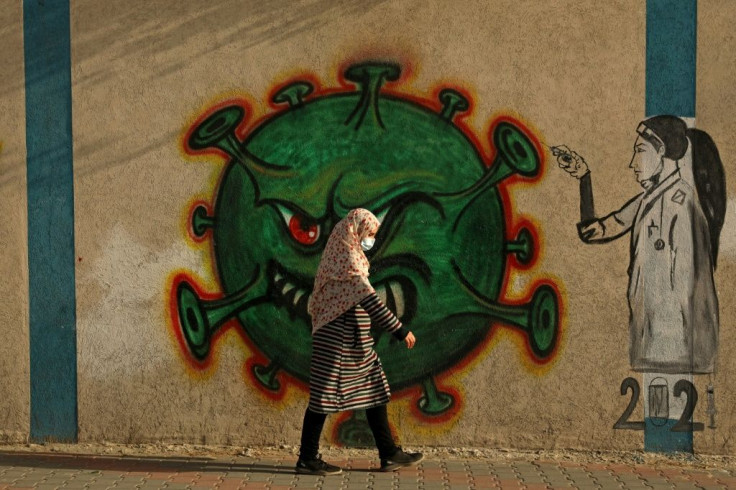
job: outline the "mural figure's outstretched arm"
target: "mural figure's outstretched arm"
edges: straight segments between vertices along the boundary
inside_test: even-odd
[[[605,243],[618,238],[629,232],[636,216],[642,195],[638,195],[629,201],[620,209],[600,219],[595,216],[594,203],[591,176],[588,166],[584,159],[578,154],[564,145],[549,148],[553,155],[557,157],[558,165],[568,173],[579,180],[580,186],[580,221],[577,225],[579,236],[584,243]]]

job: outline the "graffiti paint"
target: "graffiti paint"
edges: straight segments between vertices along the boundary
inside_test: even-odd
[[[333,226],[353,207],[369,208],[382,222],[374,247],[367,254],[371,264],[371,281],[382,300],[421,339],[410,356],[379,331],[372,332],[388,379],[394,391],[421,392],[415,403],[418,414],[428,420],[444,420],[460,406],[458,390],[438,388],[435,378],[466,362],[487,344],[495,327],[502,325],[524,335],[530,358],[541,364],[554,359],[561,329],[559,292],[553,281],[538,280],[525,301],[504,301],[509,264],[528,270],[539,255],[535,250],[538,234],[529,220],[514,225],[512,203],[504,186],[515,180],[536,181],[544,165],[540,142],[522,122],[507,116],[494,119],[489,132],[493,152],[484,157],[477,139],[455,116],[471,109],[470,99],[463,91],[443,86],[435,92],[437,100],[423,100],[382,86],[403,81],[398,63],[367,62],[346,66],[337,89],[320,89],[315,77],[293,80],[274,89],[270,98],[276,112],[249,124],[250,106],[241,99],[231,99],[206,110],[189,128],[182,141],[187,155],[216,155],[228,161],[216,189],[213,205],[198,202],[191,211],[191,233],[196,240],[211,238],[217,277],[223,294],[207,294],[180,275],[172,285],[172,301],[182,347],[196,364],[207,363],[218,335],[235,320],[263,361],[248,363],[252,378],[261,389],[277,395],[287,379],[307,383],[311,351],[311,325],[306,306],[322,250]],[[363,440],[359,417],[352,417],[336,433],[346,442]]]
[[[724,169],[714,143],[705,132],[687,127],[684,121],[674,116],[657,116],[641,122],[636,131],[633,154],[629,165],[644,191],[630,200],[620,209],[600,219],[594,217],[591,179],[587,164],[576,152],[560,147],[555,149],[561,167],[580,180],[581,204],[581,221],[578,226],[581,240],[587,243],[606,243],[625,236],[629,237],[631,248],[629,271],[628,301],[630,310],[630,362],[632,370],[649,373],[702,374],[714,372],[718,338],[718,302],[713,275],[718,254],[720,233],[724,222],[726,202]],[[691,147],[694,186],[681,176],[680,162],[687,154]]]
[[[587,163],[580,155],[564,146],[550,148],[560,167],[580,181],[580,222],[577,230],[584,243],[605,243],[627,236],[630,240],[630,256],[628,294],[630,335],[629,352],[631,369],[642,373],[646,391],[643,395],[645,420],[641,422],[628,421],[640,396],[639,382],[627,377],[621,385],[621,394],[632,391],[630,402],[614,429],[646,430],[645,446],[646,450],[692,451],[692,431],[704,431],[704,423],[691,421],[699,397],[691,378],[694,374],[714,374],[718,347],[719,315],[714,275],[726,210],[725,173],[716,145],[706,132],[687,127],[686,121],[675,116],[661,115],[644,120],[637,127],[630,166],[643,192],[630,200],[620,209],[602,218],[596,218],[590,174]],[[715,427],[714,389],[710,385],[708,401],[709,426]]]

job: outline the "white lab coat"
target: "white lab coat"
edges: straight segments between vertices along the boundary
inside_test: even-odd
[[[681,178],[678,170],[662,181],[655,188],[632,199],[619,210],[599,220],[601,231],[585,238],[586,242],[607,242],[631,232],[628,300],[630,311],[630,362],[633,370],[647,372],[676,373],[710,373],[714,371],[718,341],[718,302],[714,284],[710,242],[707,221],[700,207],[695,190]]]

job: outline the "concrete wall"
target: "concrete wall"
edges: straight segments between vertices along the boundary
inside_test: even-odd
[[[314,255],[283,257],[282,228],[239,217],[247,225],[237,232],[224,226],[232,202],[216,199],[239,176],[223,175],[230,158],[187,148],[188,131],[229,100],[247,107],[247,122],[237,130],[240,138],[287,106],[268,104],[272,94],[290,80],[306,79],[317,87],[313,99],[330,95],[332,88],[354,93],[354,85],[341,78],[346,67],[369,59],[400,64],[403,76],[383,90],[439,111],[438,89],[457,88],[472,100],[471,112],[454,116],[486,162],[491,162],[490,126],[502,116],[524,125],[539,142],[547,161],[537,179],[508,178],[499,188],[505,214],[487,213],[482,230],[470,230],[465,250],[450,242],[443,246],[474,270],[499,260],[507,266],[489,282],[502,284],[495,299],[504,304],[527,304],[538,287],[550,284],[559,304],[559,336],[553,348],[540,355],[532,350],[527,332],[490,320],[485,309],[480,323],[466,317],[465,297],[441,287],[455,279],[435,273],[432,294],[431,322],[412,324],[418,343],[412,358],[392,344],[382,348],[390,378],[404,381],[390,405],[391,421],[403,444],[560,448],[638,449],[644,446],[644,431],[612,429],[631,399],[620,394],[621,382],[631,375],[643,388],[631,420],[642,420],[647,382],[629,366],[628,237],[602,246],[586,246],[577,238],[578,185],[541,145],[566,144],[584,156],[591,169],[598,215],[613,211],[641,191],[628,165],[645,105],[646,4],[638,2],[433,2],[410,1],[240,2],[135,1],[102,5],[92,0],[71,1],[71,19],[79,440],[128,442],[167,441],[251,445],[296,444],[308,393],[301,374],[307,336],[279,312],[254,307],[222,325],[199,360],[184,338],[177,291],[185,280],[205,299],[227,296],[244,285],[249,262],[275,258],[307,272],[316,265]],[[718,374],[691,376],[700,398],[693,418],[707,427],[691,434],[697,452],[734,453],[734,391],[727,381],[736,366],[727,355],[734,346],[734,296],[728,284],[736,274],[736,255],[732,110],[735,42],[730,29],[736,10],[729,1],[698,3],[697,124],[714,138],[726,169],[729,205],[715,280],[721,306]],[[6,65],[13,68],[3,81],[3,149],[1,155],[4,216],[2,269],[10,283],[1,305],[12,342],[0,361],[2,409],[12,414],[0,428],[3,438],[17,439],[28,433],[27,284],[25,225],[22,23],[18,12],[3,12]],[[513,239],[522,225],[532,230],[538,246],[535,261],[527,268],[500,253],[497,242]],[[361,420],[344,415],[330,417],[323,438],[330,443],[360,442]],[[322,174],[281,188],[279,199],[316,205],[305,184],[328,185]],[[481,340],[438,370],[444,359],[436,349],[474,334]],[[191,230],[194,208],[201,203],[218,222],[200,238]],[[708,428],[706,385],[715,385],[718,428]],[[426,254],[441,271],[449,261],[442,248]],[[433,415],[420,402],[434,386],[438,391]],[[400,376],[402,363],[424,374],[405,380]],[[275,380],[252,374],[276,366]],[[422,156],[422,143],[404,149]],[[407,177],[400,168],[386,182]],[[496,248],[482,239],[496,236]]]
[[[3,115],[0,121],[0,211],[3,217],[0,234],[3,256],[0,262],[0,275],[4,282],[4,291],[0,300],[0,311],[3,319],[1,329],[4,341],[0,345],[0,421],[0,441],[16,441],[26,439],[29,432],[29,391],[28,282],[26,177],[25,108],[22,5],[13,5],[0,11],[0,23],[3,27],[0,36],[4,48],[0,54],[0,63],[3,67],[3,79],[0,94],[0,111]]]
[[[731,50],[736,43],[733,35],[723,28],[734,16],[731,5],[723,0],[699,3],[698,24],[698,43],[697,124],[708,131],[717,142],[727,173],[727,186],[729,199],[727,218],[722,234],[723,251],[715,277],[719,293],[721,319],[721,337],[719,349],[720,358],[716,380],[722,394],[717,407],[720,427],[714,431],[708,431],[694,439],[695,448],[720,453],[733,453],[733,393],[728,387],[728,381],[734,374],[735,367],[729,354],[736,340],[732,328],[736,306],[734,295],[729,291],[736,269],[736,205],[733,198],[736,190],[736,179],[730,176],[734,168],[733,156],[736,152],[736,141],[731,137],[736,129],[736,121],[726,115],[736,109],[736,93],[731,82],[736,74],[736,57]],[[696,413],[700,413],[701,420],[705,419],[704,403]]]

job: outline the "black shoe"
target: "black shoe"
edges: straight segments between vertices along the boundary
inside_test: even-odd
[[[333,475],[342,473],[342,469],[337,466],[331,465],[323,461],[319,455],[316,459],[307,460],[299,459],[296,464],[296,472],[301,474],[320,475]]]
[[[396,452],[392,457],[385,459],[381,458],[381,466],[380,470],[385,472],[388,471],[392,471],[402,467],[411,466],[416,464],[423,460],[424,457],[422,453],[405,453],[399,446]]]

